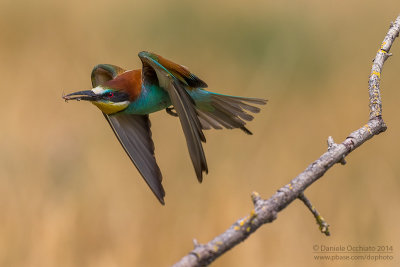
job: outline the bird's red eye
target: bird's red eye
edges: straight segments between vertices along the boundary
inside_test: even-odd
[[[112,92],[110,92],[105,95],[110,98],[114,96],[114,93]]]

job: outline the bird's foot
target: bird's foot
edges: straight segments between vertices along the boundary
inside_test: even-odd
[[[174,110],[174,107],[168,108],[170,107],[166,108],[166,112],[170,115],[176,117],[178,117],[178,115],[176,111],[172,111]]]

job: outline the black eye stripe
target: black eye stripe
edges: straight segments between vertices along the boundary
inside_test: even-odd
[[[111,91],[113,92],[108,92],[102,95],[102,98],[106,100],[110,100],[114,102],[121,102],[129,100],[129,95],[127,93],[119,91]]]

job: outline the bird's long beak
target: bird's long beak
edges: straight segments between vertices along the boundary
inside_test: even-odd
[[[98,95],[97,95],[91,90],[86,90],[84,91],[80,91],[72,93],[67,95],[63,95],[62,97],[65,101],[72,100],[76,100],[78,101],[83,100],[90,101],[94,101],[98,99]]]

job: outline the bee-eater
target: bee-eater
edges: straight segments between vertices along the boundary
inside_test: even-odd
[[[250,104],[265,105],[267,100],[255,98],[248,98],[218,94],[204,90],[208,85],[184,67],[153,53],[142,51],[138,55],[142,62],[142,69],[127,71],[119,67],[108,64],[100,64],[94,67],[91,74],[92,89],[73,93],[63,96],[64,100],[86,100],[97,106],[102,112],[122,146],[146,182],[160,202],[164,204],[165,192],[161,183],[163,177],[154,157],[154,144],[151,137],[149,114],[158,111],[165,109],[168,114],[179,117],[186,140],[190,156],[198,181],[202,182],[203,172],[208,173],[208,168],[202,145],[206,140],[202,130],[206,129],[239,128],[248,134],[253,134],[245,127],[246,121],[252,121],[253,116],[246,112],[258,113],[260,109]]]

